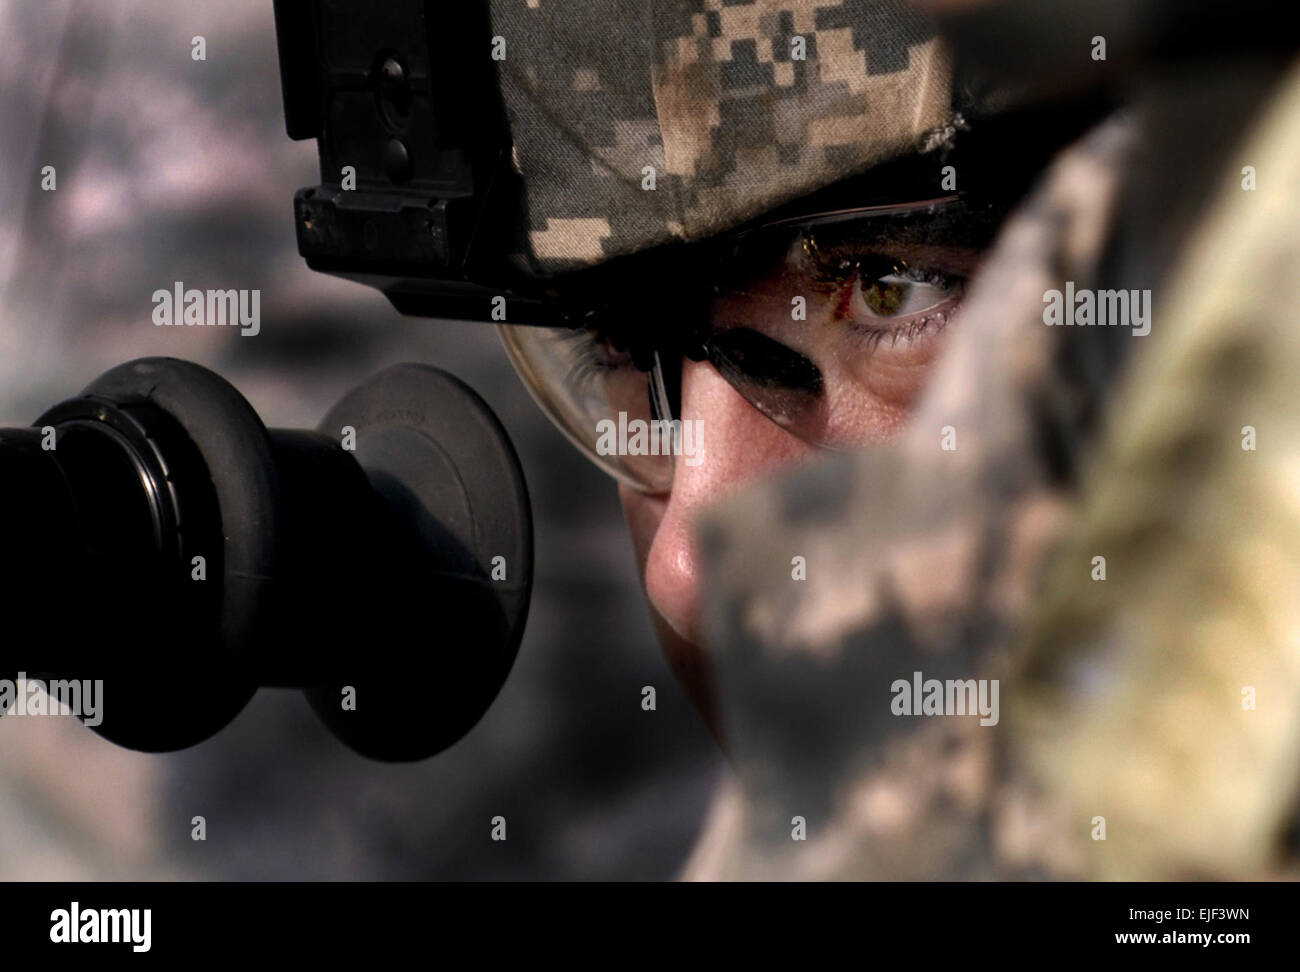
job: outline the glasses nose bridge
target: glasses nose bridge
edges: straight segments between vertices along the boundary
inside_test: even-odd
[[[667,351],[656,350],[653,354],[652,366],[648,374],[648,390],[651,418],[661,421],[673,421],[682,419],[681,387],[682,371],[682,358],[680,354],[675,355]]]

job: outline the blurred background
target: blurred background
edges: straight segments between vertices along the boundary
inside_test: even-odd
[[[291,202],[294,189],[318,182],[315,142],[291,142],[284,132],[271,0],[160,3],[135,0],[0,0],[0,426],[22,426],[117,363],[152,354],[186,358],[212,368],[239,388],[270,427],[313,427],[341,395],[380,368],[403,360],[435,363],[469,382],[497,412],[521,454],[536,517],[536,575],[531,614],[514,672],[485,719],[453,749],[419,764],[383,766],[354,755],[328,733],[296,691],[261,690],[232,725],[194,749],[158,757],[121,750],[69,718],[0,721],[0,878],[12,880],[257,879],[666,879],[676,876],[697,834],[723,761],[668,671],[654,640],[613,482],[587,463],[541,415],[512,371],[490,326],[401,318],[376,291],[310,272],[295,251]],[[188,287],[261,289],[262,333],[248,339],[233,328],[158,328],[150,321],[152,292],[180,280]],[[508,841],[490,840],[490,819],[507,817]],[[657,711],[640,709],[644,685],[657,687]],[[193,816],[206,817],[207,840],[191,840]],[[39,188],[44,165],[56,167],[57,189]],[[206,61],[190,57],[195,36],[205,38]],[[23,645],[3,646],[20,663]]]

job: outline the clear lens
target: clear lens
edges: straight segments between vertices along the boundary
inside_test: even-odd
[[[955,198],[900,207],[883,207],[773,225],[736,236],[718,260],[710,310],[709,360],[734,388],[763,414],[806,441],[833,448],[850,449],[889,439],[906,418],[934,364],[963,295],[964,283],[992,231]]]
[[[615,350],[606,339],[589,330],[503,325],[499,329],[509,356],[539,406],[571,441],[601,468],[632,487],[647,492],[661,492],[671,487],[674,459],[669,452],[670,442],[661,441],[651,410],[650,373],[637,369],[629,354]]]
[[[964,283],[988,245],[1001,217],[990,209],[976,211],[954,198],[787,220],[735,234],[697,252],[676,278],[633,281],[624,289],[629,295],[676,282],[670,293],[694,306],[667,307],[657,319],[707,319],[704,349],[711,364],[758,411],[807,442],[846,450],[889,439],[906,419],[933,366],[962,299]],[[502,326],[507,351],[535,398],[560,429],[602,468],[636,488],[653,493],[670,487],[674,468],[671,449],[636,433],[654,426],[650,373],[637,369],[629,354],[615,350],[600,331]],[[677,367],[676,358],[664,357],[665,366]]]

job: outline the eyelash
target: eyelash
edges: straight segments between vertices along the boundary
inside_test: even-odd
[[[850,318],[848,322],[851,330],[862,337],[871,350],[875,350],[886,338],[890,339],[890,347],[895,346],[900,339],[909,342],[932,330],[941,331],[948,326],[956,309],[955,303],[942,310],[926,312],[916,319],[889,327],[881,327]]]
[[[908,282],[922,284],[948,289],[964,284],[964,277],[935,268],[911,266],[900,262],[884,267],[873,268],[871,273],[864,275],[860,263],[851,261],[846,267],[817,266],[811,270],[814,282],[819,286],[834,290],[860,279],[868,283],[893,275],[905,278]]]
[[[572,357],[568,379],[576,386],[631,364],[631,357],[622,352],[616,352],[616,358],[612,359],[604,353],[602,347],[607,341],[606,336],[598,330],[576,330],[563,335],[562,339],[570,344]]]

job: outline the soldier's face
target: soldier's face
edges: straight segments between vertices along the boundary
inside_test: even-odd
[[[937,361],[951,326],[959,326],[960,281],[974,273],[982,253],[965,247],[930,245],[924,262],[945,267],[950,275],[947,289],[915,290],[892,302],[897,314],[882,314],[880,286],[859,272],[831,282],[818,296],[807,286],[793,289],[809,295],[807,319],[794,329],[790,323],[791,282],[787,271],[763,273],[737,292],[720,299],[711,316],[731,330],[755,333],[768,340],[765,362],[788,351],[815,363],[820,382],[819,401],[834,403],[816,412],[821,429],[833,428],[839,444],[859,446],[886,443],[902,430]],[[620,485],[620,495],[658,634],[672,670],[712,728],[718,733],[712,678],[701,634],[701,562],[694,528],[700,512],[756,478],[825,455],[823,450],[791,430],[807,431],[807,424],[782,427],[753,403],[761,394],[742,395],[747,386],[732,373],[725,378],[713,362],[683,360],[681,376],[681,420],[698,424],[696,455],[676,455],[671,486],[652,493]],[[888,335],[871,334],[888,320]]]
[[[716,731],[712,681],[700,634],[700,559],[694,531],[695,518],[703,509],[762,473],[809,460],[820,450],[774,424],[754,408],[708,362],[683,362],[681,400],[684,421],[708,416],[699,452],[703,461],[691,467],[678,455],[672,485],[666,492],[648,494],[620,484],[620,495],[657,632],[670,667],[696,706]]]
[[[678,314],[704,328],[690,358],[665,340],[649,375],[604,327],[577,332],[519,328],[505,330],[507,348],[544,409],[592,459],[616,476],[655,623],[672,670],[717,733],[711,677],[701,634],[701,565],[694,531],[700,512],[758,477],[815,458],[827,449],[862,449],[887,443],[905,427],[953,328],[960,326],[960,302],[998,220],[996,210],[952,197],[833,210],[765,224],[697,252],[690,270],[696,285],[686,286],[671,271],[625,288],[637,295],[649,284],[667,300],[643,300],[643,336],[670,332]],[[645,448],[651,437],[628,434],[670,424],[679,426],[671,448]],[[680,369],[679,403],[672,395]],[[660,421],[672,413],[680,422]]]

